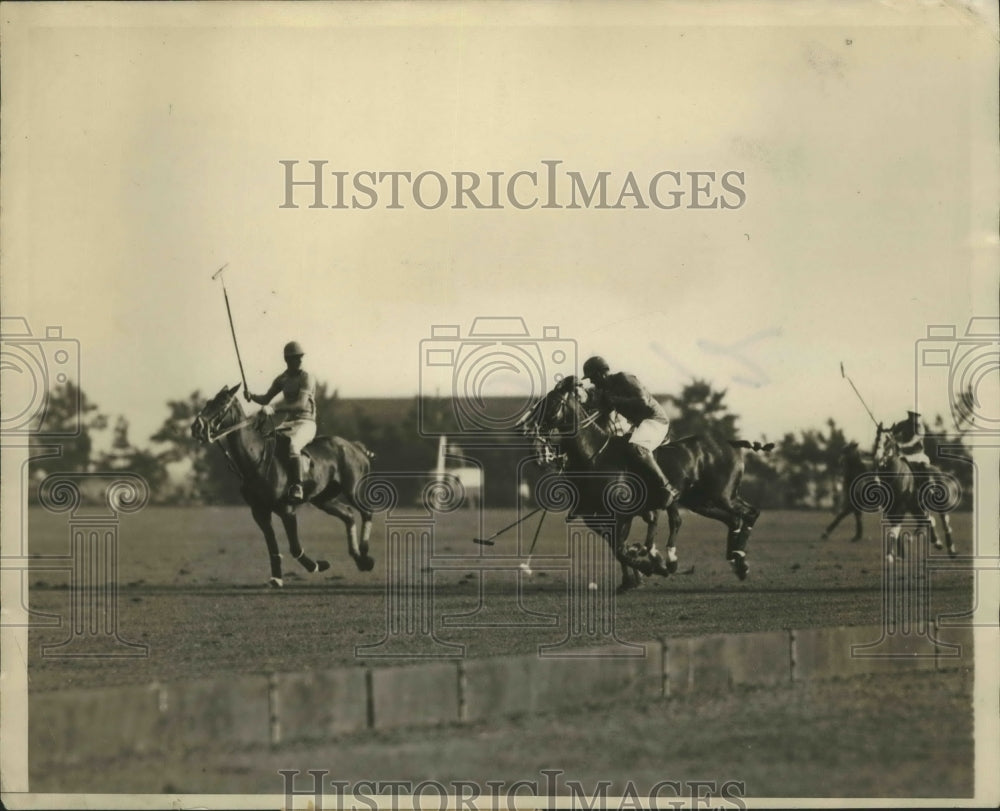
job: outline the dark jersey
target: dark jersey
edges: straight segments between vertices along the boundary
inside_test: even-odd
[[[907,456],[924,452],[923,437],[912,420],[905,420],[895,424],[890,429],[891,434],[896,442],[899,450],[902,455]]]
[[[616,410],[636,426],[645,420],[650,419],[666,423],[670,421],[662,407],[642,385],[635,376],[623,372],[607,375],[603,384],[599,387],[603,403],[609,408]]]

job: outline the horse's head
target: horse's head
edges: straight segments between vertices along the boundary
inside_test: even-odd
[[[563,440],[574,436],[583,424],[593,422],[586,405],[590,397],[589,389],[574,376],[568,376],[555,385],[549,393],[529,409],[522,421],[522,431],[533,440],[536,461],[542,465],[551,465],[564,455],[561,449]]]
[[[237,384],[231,388],[225,386],[210,400],[198,414],[192,424],[191,430],[193,438],[205,444],[213,442],[226,428],[242,419],[244,415],[243,410],[238,398],[241,385]]]
[[[890,429],[885,429],[880,422],[877,427],[876,436],[872,452],[872,458],[876,469],[884,469],[890,465],[898,456],[898,447]]]

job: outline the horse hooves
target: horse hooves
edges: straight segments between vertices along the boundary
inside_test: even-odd
[[[679,562],[677,560],[673,560],[667,562],[666,570],[668,574],[676,574],[678,570],[679,566]]]
[[[638,588],[643,585],[643,580],[640,579],[635,582],[624,581],[616,587],[616,594],[621,594]]]
[[[325,560],[316,560],[316,572],[322,572],[328,570],[330,567],[330,563]]]
[[[356,559],[356,564],[358,569],[365,572],[370,571],[375,567],[375,559],[368,555],[363,555]]]
[[[274,589],[278,589],[283,587],[283,581],[281,578],[271,577],[268,582],[268,586]]]
[[[747,579],[749,568],[744,554],[736,554],[730,562],[732,564],[734,572],[740,581]]]
[[[953,545],[948,546],[948,553],[950,557],[954,558],[958,556],[958,552],[956,547]]]

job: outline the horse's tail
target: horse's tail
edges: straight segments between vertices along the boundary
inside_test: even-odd
[[[376,454],[368,448],[365,444],[360,441],[354,441],[353,443],[369,460],[373,460],[375,458]]]
[[[764,444],[756,441],[752,442],[745,440],[730,440],[728,441],[731,447],[751,450],[755,452],[769,453],[775,447],[775,443],[771,442]]]

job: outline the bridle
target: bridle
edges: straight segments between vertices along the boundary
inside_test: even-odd
[[[245,418],[216,432],[217,427],[229,412],[239,393],[238,389],[230,394],[224,405],[218,409],[214,415],[206,418],[205,413],[207,406],[198,414],[196,419],[201,422],[204,428],[204,435],[201,441],[205,444],[213,444],[218,442],[226,436],[250,424],[256,419],[256,415]]]
[[[872,461],[876,471],[885,466],[894,458],[898,455],[898,446],[891,432],[891,429],[886,429],[880,423],[877,428],[875,445],[872,454]]]
[[[248,416],[220,430],[216,428],[225,418],[238,398],[239,392],[238,386],[229,395],[224,404],[210,417],[205,416],[208,405],[200,411],[196,418],[196,424],[200,422],[202,427],[201,436],[195,435],[204,445],[217,444],[225,456],[230,467],[243,479],[243,474],[233,458],[229,450],[221,441],[225,437],[257,421],[263,412]],[[268,454],[268,445],[266,441],[261,457],[258,461],[258,466],[263,464],[265,456],[269,455],[268,470],[273,462],[274,452]],[[264,434],[265,439],[275,434],[275,428],[272,418],[268,415],[271,430]]]
[[[563,435],[558,425],[562,422],[569,398],[575,389],[562,391],[551,419],[555,426],[543,432],[542,423],[546,417],[548,398],[543,398],[523,417],[523,431],[542,446],[544,463],[556,465],[560,471],[564,469],[568,460],[568,454],[552,441],[554,432],[561,439]],[[595,410],[577,422],[576,431],[589,427],[597,422],[602,416],[601,410]],[[603,453],[611,442],[613,434],[609,431],[604,442],[596,451],[588,455],[586,461],[591,463]],[[578,402],[581,408],[586,411],[584,404],[578,398]]]

